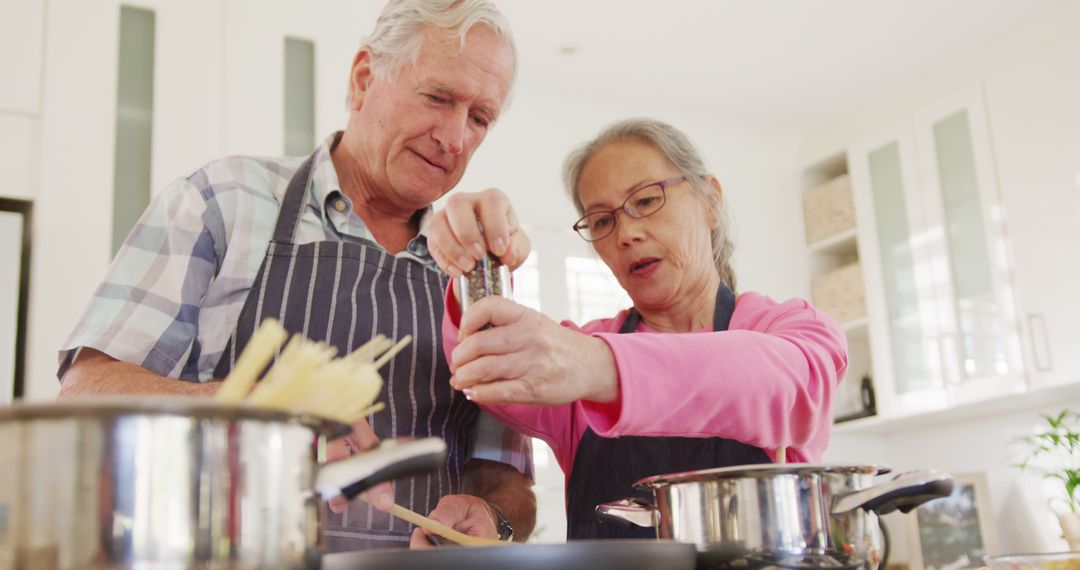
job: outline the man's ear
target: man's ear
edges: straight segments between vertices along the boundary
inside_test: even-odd
[[[719,197],[719,203],[722,208],[723,202],[723,191],[717,177],[709,175],[708,180],[709,184]],[[720,225],[720,220],[717,213],[710,214],[709,225],[710,230],[716,230]]]
[[[371,66],[372,55],[370,49],[365,46],[360,49],[355,56],[351,67],[349,81],[347,106],[349,111],[356,111],[360,109],[366,93],[373,77]]]

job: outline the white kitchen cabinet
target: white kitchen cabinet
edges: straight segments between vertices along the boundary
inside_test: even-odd
[[[853,146],[849,152],[859,224],[859,242],[867,287],[869,320],[880,414],[901,415],[941,408],[1025,389],[1004,230],[982,97],[974,87],[916,111]]]
[[[1033,388],[1080,381],[1080,296],[1076,292],[1080,277],[1080,72],[1080,33],[989,76],[985,82],[987,105],[995,152],[1003,208],[1014,265],[1013,280],[1019,311],[1024,355]]]
[[[874,379],[871,337],[866,316],[865,290],[857,228],[857,214],[851,215],[850,179],[846,153],[837,153],[802,170],[805,235],[809,241],[806,249],[813,301],[817,309],[822,310],[839,320],[848,342],[848,367],[834,395],[833,408],[836,422],[844,422],[875,414],[875,410],[871,395],[867,390],[873,390]]]

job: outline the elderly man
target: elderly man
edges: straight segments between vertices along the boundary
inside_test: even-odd
[[[448,462],[438,473],[396,482],[391,497],[388,484],[371,501],[385,507],[392,500],[474,535],[524,540],[535,522],[535,499],[530,490],[528,441],[481,414],[477,407],[451,389],[440,334],[443,289],[446,283],[428,251],[423,231],[434,201],[457,185],[472,155],[500,115],[515,74],[515,53],[506,21],[487,0],[392,0],[382,12],[373,34],[355,56],[349,77],[348,124],[304,159],[232,157],[216,161],[171,185],[157,196],[122,247],[84,317],[60,352],[61,395],[124,393],[213,395],[262,318],[276,317],[287,329],[349,351],[380,333],[396,339],[411,334],[415,341],[382,371],[386,380],[380,399],[388,408],[354,426],[353,436],[331,445],[331,457],[367,447],[385,436],[439,436],[448,442]],[[360,501],[350,505],[339,497],[326,527],[325,543],[330,551],[382,546],[427,545],[423,534]],[[530,245],[515,224],[493,223],[486,230],[490,250],[516,266]],[[477,208],[478,219],[506,219]]]

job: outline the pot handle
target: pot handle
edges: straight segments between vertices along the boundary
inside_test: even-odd
[[[614,523],[624,527],[635,526],[648,528],[657,526],[657,512],[652,506],[638,499],[631,498],[598,505],[595,510],[597,519],[602,523]]]
[[[344,459],[324,464],[319,468],[314,487],[316,492],[325,500],[341,494],[350,500],[378,483],[387,480],[429,472],[442,466],[445,460],[446,444],[441,438],[431,437],[413,441],[385,440],[376,447]]]
[[[832,514],[841,514],[860,508],[880,514],[886,514],[898,509],[905,513],[928,501],[950,495],[954,487],[954,480],[951,475],[933,470],[925,470],[901,473],[888,482],[836,497],[831,510]]]

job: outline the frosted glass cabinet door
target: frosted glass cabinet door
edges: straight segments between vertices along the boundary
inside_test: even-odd
[[[993,179],[992,159],[981,102],[976,92],[946,102],[921,114],[919,134],[926,192],[927,246],[933,269],[946,381],[955,392],[971,391],[963,399],[988,396],[1023,384],[1018,337],[1009,278],[1003,222]]]
[[[925,223],[914,135],[909,121],[903,121],[853,146],[849,156],[858,224],[858,248],[866,287],[867,309],[875,386],[877,390],[879,414],[890,415],[940,408],[947,404],[942,372],[932,274],[924,248]]]
[[[23,216],[19,213],[0,210],[0,261],[4,266],[0,274],[0,405],[10,404],[14,395],[17,348],[18,303],[22,252]]]
[[[867,158],[877,238],[877,249],[883,284],[895,388],[897,394],[922,391],[940,387],[940,379],[929,352],[926,321],[927,314],[920,300],[921,293],[919,284],[926,272],[915,249],[918,242],[913,235],[909,212],[912,208],[912,197],[904,177],[900,143],[894,140],[871,151]]]

